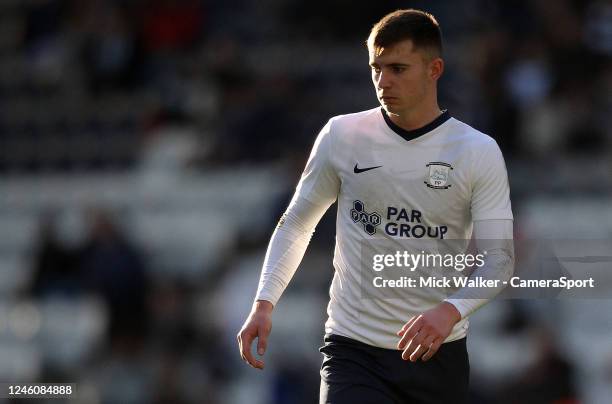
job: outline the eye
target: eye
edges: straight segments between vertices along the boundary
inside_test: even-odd
[[[392,68],[394,73],[399,73],[397,74],[404,72],[406,69],[406,67],[402,66],[393,66]]]
[[[376,73],[380,73],[381,71],[380,67],[376,66],[371,66],[372,71],[374,71]]]

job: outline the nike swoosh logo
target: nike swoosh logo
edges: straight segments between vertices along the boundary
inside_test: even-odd
[[[382,165],[378,166],[369,167],[363,168],[359,168],[357,162],[354,167],[354,173],[356,174],[371,170],[382,167]]]

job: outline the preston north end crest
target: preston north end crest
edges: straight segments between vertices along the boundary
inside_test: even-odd
[[[437,189],[447,189],[452,186],[449,182],[450,171],[454,169],[450,164],[443,162],[431,162],[426,165],[429,169],[429,174],[427,180],[423,182],[430,188]]]

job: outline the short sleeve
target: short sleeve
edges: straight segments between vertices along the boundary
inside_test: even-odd
[[[473,167],[472,197],[471,202],[471,213],[473,221],[481,220],[500,219],[513,219],[511,207],[509,187],[507,172],[503,156],[499,147],[495,141],[491,139],[491,141],[484,145],[480,155],[476,157],[476,162]]]
[[[333,142],[331,130],[331,119],[321,130],[316,140],[307,163],[296,190],[295,196],[302,197],[315,204],[324,205],[331,205],[337,198],[340,187],[340,180],[337,172],[332,163],[333,150]]]

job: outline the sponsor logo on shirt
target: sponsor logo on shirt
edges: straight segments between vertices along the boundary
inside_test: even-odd
[[[436,238],[443,239],[448,230],[448,226],[444,225],[436,226],[431,226],[423,224],[423,213],[415,209],[409,209],[392,206],[388,206],[386,214],[387,223],[384,225],[383,230],[385,234],[394,238]],[[375,235],[377,228],[382,222],[382,216],[377,212],[368,212],[363,202],[359,200],[355,200],[352,207],[349,212],[353,222],[361,224],[365,232],[369,235]]]
[[[356,199],[353,203],[353,207],[350,211],[351,219],[356,223],[358,222],[362,224],[365,232],[370,235],[376,234],[376,228],[381,222],[381,216],[376,212],[368,213],[365,209],[364,203]]]

